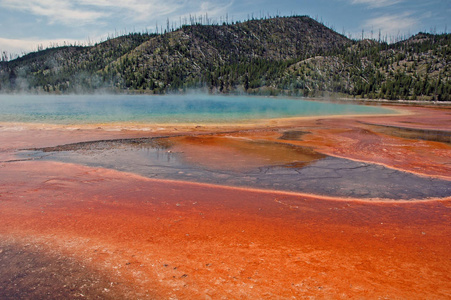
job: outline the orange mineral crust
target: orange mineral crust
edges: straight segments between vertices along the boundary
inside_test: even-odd
[[[294,166],[309,165],[329,155],[355,161],[360,161],[421,175],[425,180],[438,176],[445,185],[451,180],[451,109],[398,106],[404,114],[384,116],[357,116],[272,120],[254,124],[197,126],[162,126],[104,124],[88,127],[65,127],[45,125],[0,124],[0,298],[17,299],[261,299],[451,299],[451,198],[400,201],[396,199],[343,199],[302,194],[150,179],[130,173],[72,163],[49,161],[42,158],[20,156],[18,150],[92,141],[114,140],[161,137],[173,147],[161,151],[168,156],[178,154],[186,165],[196,165],[209,170],[241,172],[264,165],[283,165],[299,160]],[[65,147],[66,154],[85,150],[81,147]]]
[[[306,195],[241,189],[189,183],[153,180],[126,173],[62,163],[26,161],[1,164],[0,201],[0,233],[3,241],[11,241],[11,245],[39,245],[44,255],[58,255],[71,258],[104,279],[96,281],[101,287],[97,296],[103,297],[119,295],[126,298],[195,299],[329,298],[449,299],[451,295],[451,199],[410,202],[365,202],[354,199],[345,200],[314,197]]]
[[[286,141],[289,143],[312,147],[316,150],[325,154],[384,165],[394,169],[403,170],[422,175],[433,176],[447,179],[451,179],[451,110],[419,107],[401,107],[407,114],[392,116],[379,116],[328,118],[300,121],[286,129],[290,131],[300,130],[305,133],[295,141]],[[281,135],[275,135],[276,140]]]

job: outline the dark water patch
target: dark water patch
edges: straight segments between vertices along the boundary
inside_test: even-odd
[[[298,130],[290,130],[292,131],[287,131],[283,132],[283,135],[278,139],[285,140],[291,140],[298,141],[302,140],[302,136],[306,134],[310,133],[310,132]]]
[[[261,174],[257,175],[260,182],[274,186],[277,186],[283,190],[300,191],[308,193],[340,197],[361,198],[382,198],[400,200],[419,199],[423,199],[431,197],[446,197],[451,196],[451,182],[443,180],[418,176],[414,174],[391,169],[379,165],[360,162],[334,157],[328,157],[302,168],[287,168],[283,166],[268,168]]]
[[[152,170],[157,171],[162,168],[175,168],[183,166],[176,155],[170,150],[171,144],[167,138],[140,138],[138,139],[127,139],[107,140],[76,143],[44,148],[36,148],[24,150],[18,152],[18,157],[26,159],[31,158],[38,160],[56,161],[80,164],[95,167],[102,167],[124,171],[132,172],[146,176],[154,177]]]
[[[83,142],[61,145],[53,147],[37,148],[29,149],[27,150],[32,150],[46,152],[76,151],[89,151],[104,150],[125,148],[129,147],[134,148],[145,148],[166,149],[170,147],[168,139],[159,137],[161,138],[148,138],[126,139],[106,140]]]
[[[36,149],[19,153],[19,157],[75,163],[96,167],[102,167],[139,174],[151,178],[180,180],[234,186],[298,192],[337,197],[362,198],[381,198],[401,200],[451,197],[451,182],[440,179],[420,176],[374,164],[358,162],[342,158],[328,157],[309,148],[269,142],[255,142],[235,140],[218,143],[225,147],[231,147],[233,151],[220,151],[216,148],[218,140],[205,139],[203,147],[215,146],[210,150],[201,153],[197,159],[192,159],[192,147],[191,152],[173,151],[180,148],[177,143],[186,142],[184,139],[155,138],[144,139],[105,141],[65,145],[54,148]],[[215,167],[213,162],[222,160],[227,164],[238,164],[233,168]],[[254,151],[258,157],[258,164],[245,162]],[[280,161],[274,158],[274,154],[287,156]],[[197,137],[187,139],[202,144]],[[213,161],[208,155],[215,156]],[[235,151],[238,146],[239,151]]]
[[[423,140],[439,142],[451,144],[451,131],[422,129],[406,127],[395,126],[385,125],[380,125],[368,123],[363,123],[371,126],[374,131],[385,134],[403,138]]]
[[[74,259],[53,253],[49,253],[32,244],[21,245],[0,241],[0,299],[120,299],[134,294],[133,289],[122,284],[97,271],[92,270]]]

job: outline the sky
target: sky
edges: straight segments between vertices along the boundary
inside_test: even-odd
[[[397,37],[406,37],[420,32],[447,33],[451,32],[451,0],[188,0],[0,0],[0,52],[21,55],[36,50],[40,47],[62,46],[66,44],[78,44],[87,45],[102,41],[108,38],[132,32],[153,32],[166,29],[168,20],[171,26],[177,27],[190,17],[208,16],[210,22],[221,23],[226,20],[233,22],[253,18],[273,16],[306,15],[316,19],[336,31],[354,39],[363,37],[378,39],[379,33],[389,41]]]

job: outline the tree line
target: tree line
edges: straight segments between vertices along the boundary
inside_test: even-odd
[[[327,94],[373,99],[377,98],[392,99],[451,100],[450,62],[451,52],[451,34],[436,35],[421,33],[395,44],[372,40],[350,40],[308,17],[299,16],[252,20],[233,24],[205,25],[195,24],[161,34],[135,33],[111,39],[92,46],[68,46],[51,48],[35,52],[13,60],[0,62],[0,92],[18,91],[58,93],[91,92],[100,89],[117,92],[152,93],[183,92],[189,89],[204,89],[214,93],[241,93],[275,95],[321,96]]]

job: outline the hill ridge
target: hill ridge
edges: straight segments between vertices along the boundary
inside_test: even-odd
[[[0,63],[0,92],[22,91],[59,93],[90,92],[100,89],[116,92],[154,93],[183,92],[188,89],[201,88],[216,93],[281,94],[307,96],[321,96],[325,93],[366,98],[413,99],[424,99],[449,100],[451,89],[449,64],[451,47],[451,38],[450,34],[436,35],[420,33],[396,44],[392,44],[371,40],[353,41],[307,16],[293,16],[254,20],[218,25],[185,25],[178,29],[161,34],[144,34],[136,33],[114,38],[90,47],[77,47],[71,46],[48,49],[26,55],[15,60]]]

